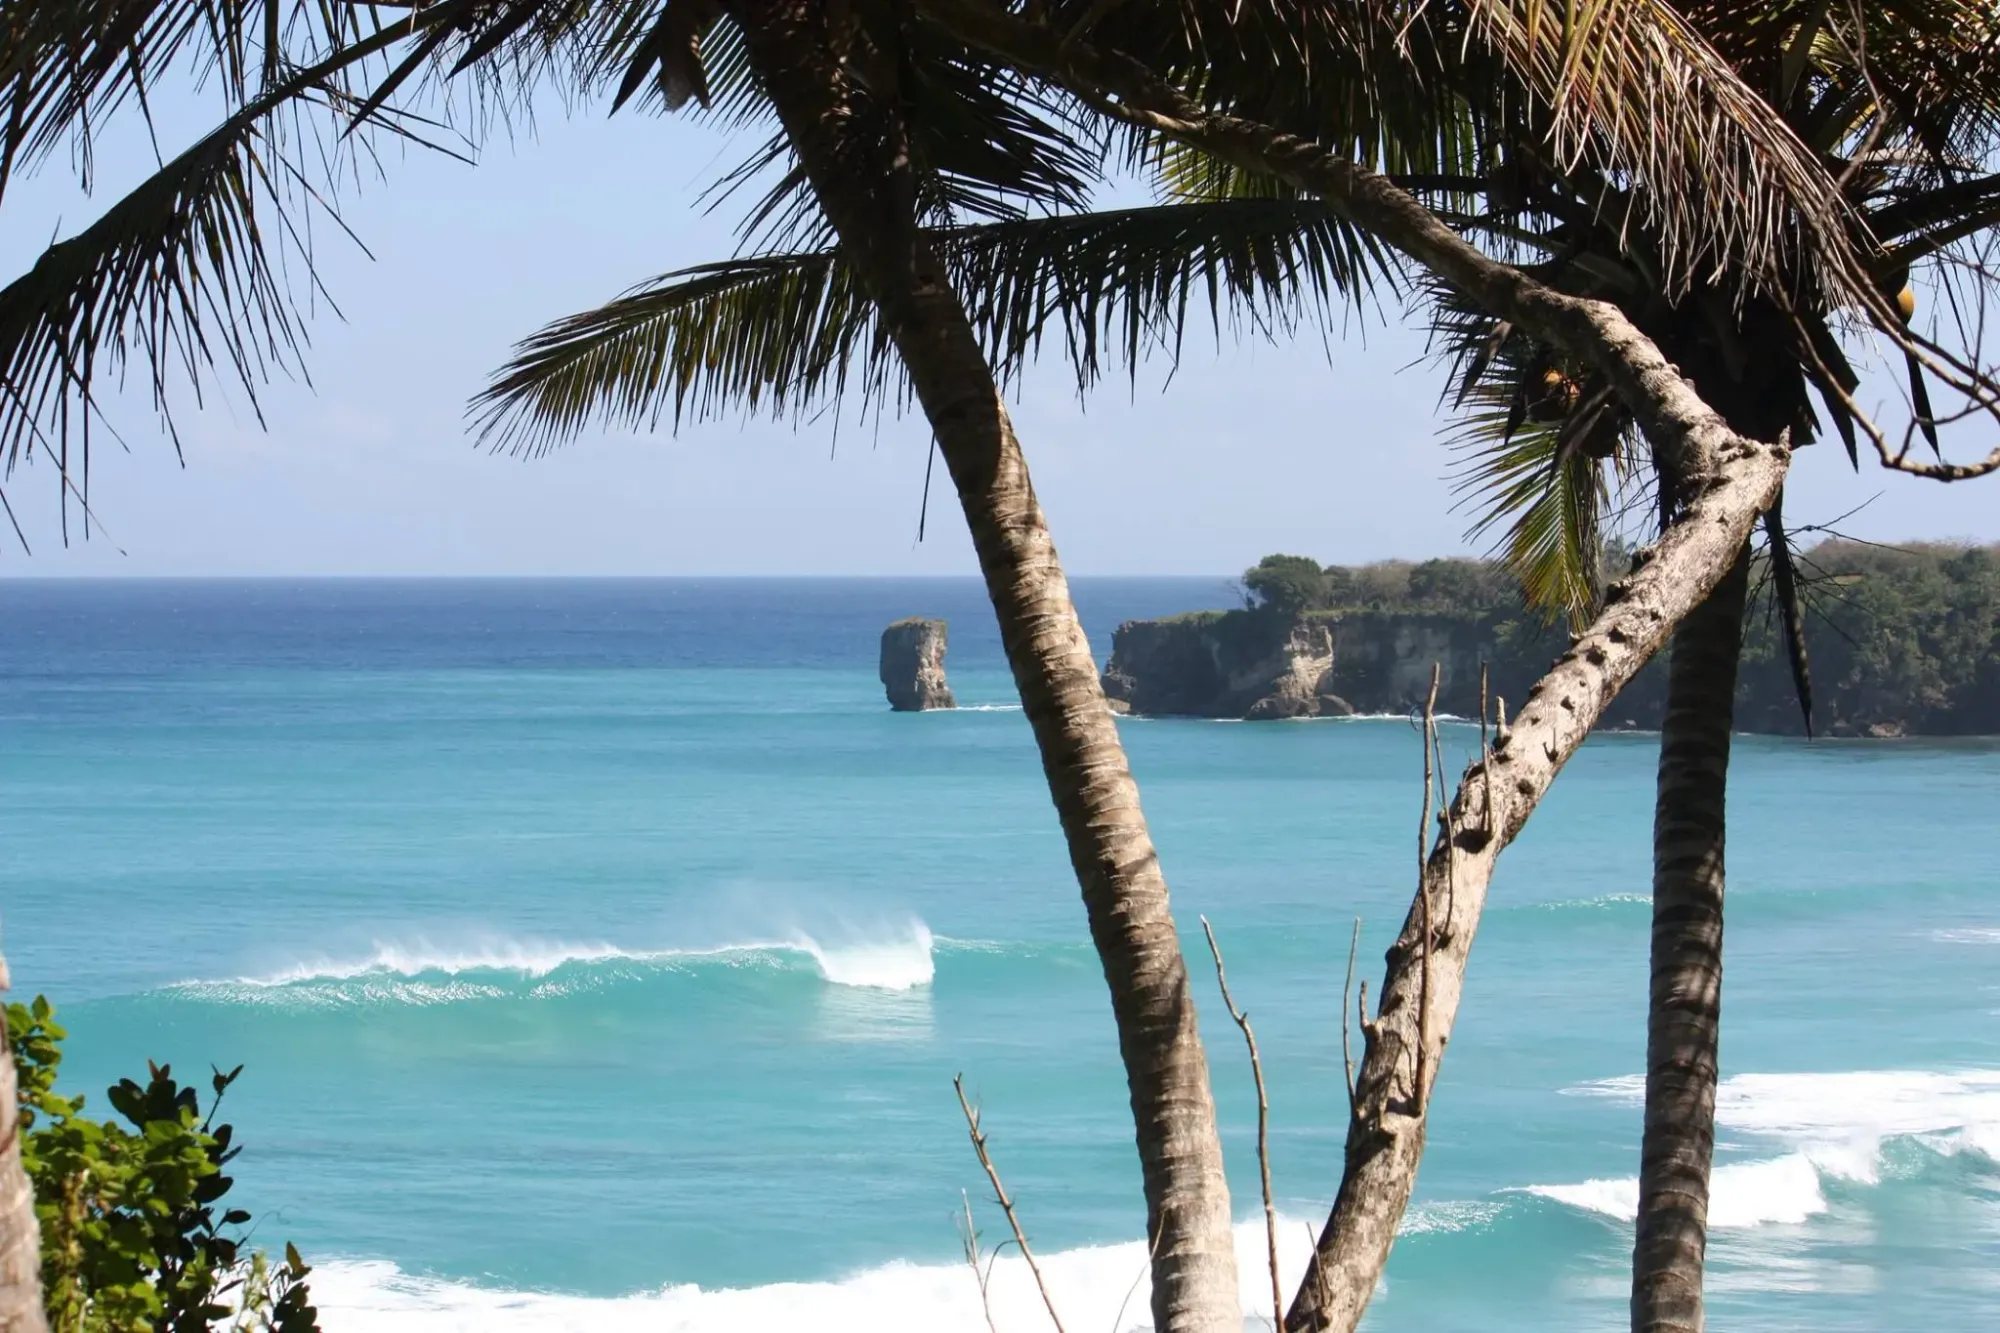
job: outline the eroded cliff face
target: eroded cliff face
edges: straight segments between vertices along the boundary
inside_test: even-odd
[[[1491,643],[1473,625],[1443,617],[1361,612],[1339,618],[1335,623],[1335,665],[1331,685],[1354,703],[1358,711],[1370,713],[1401,713],[1424,707],[1434,663],[1439,675],[1439,710],[1449,713],[1459,712],[1460,695],[1469,693],[1468,713],[1476,713],[1480,662],[1491,658]]]
[[[1423,708],[1434,663],[1439,671],[1439,712],[1477,716],[1482,664],[1488,664],[1488,693],[1519,700],[1538,672],[1530,664],[1544,665],[1565,646],[1559,631],[1550,631],[1549,644],[1500,644],[1493,627],[1467,617],[1399,612],[1317,613],[1286,621],[1259,610],[1197,613],[1164,620],[1127,622],[1117,629],[1103,684],[1114,708],[1138,714],[1268,719],[1373,713],[1400,714]],[[1642,725],[1649,710],[1637,700],[1636,707],[1616,711],[1613,724]]]
[[[884,630],[881,641],[879,676],[893,711],[923,711],[955,708],[955,700],[945,676],[944,659],[947,646],[947,625],[942,619],[910,618],[893,623]]]
[[[1334,635],[1329,625],[1311,620],[1279,621],[1261,612],[1198,613],[1166,620],[1125,622],[1114,633],[1113,652],[1102,681],[1108,699],[1115,710],[1146,715],[1269,718],[1307,717],[1353,711],[1327,686],[1335,661]]]

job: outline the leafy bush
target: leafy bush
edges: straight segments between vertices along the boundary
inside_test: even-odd
[[[272,1263],[261,1250],[245,1254],[241,1230],[252,1216],[240,1207],[217,1211],[233,1182],[223,1169],[236,1156],[231,1125],[214,1123],[223,1095],[242,1069],[211,1074],[212,1100],[204,1116],[195,1087],[178,1085],[167,1066],[150,1065],[145,1085],[127,1078],[108,1090],[107,1100],[125,1123],[83,1116],[84,1097],[64,1097],[54,1090],[65,1033],[44,996],[30,1004],[6,1005],[7,1040],[17,1072],[22,1160],[35,1192],[42,1241],[43,1281],[51,1333],[318,1333],[305,1278],[310,1271],[289,1243],[282,1263]]]
[[[1320,565],[1311,558],[1279,554],[1266,557],[1243,575],[1242,581],[1252,608],[1264,610],[1279,616],[1290,617],[1325,604],[1326,584]]]

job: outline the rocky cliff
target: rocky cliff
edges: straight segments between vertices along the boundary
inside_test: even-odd
[[[955,708],[955,700],[947,682],[944,665],[947,642],[947,626],[945,621],[915,617],[895,622],[885,629],[881,639],[879,676],[893,711],[920,711]]]
[[[1564,647],[1559,632],[1550,632],[1548,644],[1503,642],[1504,630],[1480,619],[1446,614],[1360,610],[1282,618],[1261,610],[1194,613],[1162,620],[1126,622],[1117,629],[1103,682],[1113,708],[1138,714],[1269,719],[1372,713],[1404,713],[1423,707],[1434,662],[1440,673],[1439,711],[1468,717],[1477,714],[1482,663],[1487,665],[1491,693],[1519,699],[1538,673],[1529,663],[1545,665]],[[1620,723],[1643,726],[1650,713],[1645,699],[1636,698],[1616,715]]]
[[[1302,556],[1270,556],[1243,576],[1256,609],[1204,612],[1120,626],[1104,682],[1115,706],[1134,712],[1225,717],[1292,717],[1336,712],[1403,713],[1422,706],[1434,661],[1441,671],[1439,710],[1462,717],[1477,715],[1481,665],[1487,669],[1490,694],[1509,700],[1510,713],[1568,643],[1567,631],[1526,608],[1517,580],[1501,565],[1461,559],[1326,567]],[[2000,736],[2000,548],[1917,544],[1903,549],[1828,540],[1806,552],[1805,622],[1814,731],[1828,737]],[[1783,623],[1766,595],[1747,614],[1734,724],[1744,732],[1799,735],[1805,724]],[[1600,726],[1656,729],[1662,716],[1667,676],[1663,653],[1626,685]]]
[[[1142,714],[1271,718],[1306,717],[1354,711],[1328,687],[1335,660],[1334,639],[1329,626],[1306,619],[1286,621],[1258,612],[1199,613],[1157,621],[1129,621],[1115,630],[1112,655],[1102,681],[1113,709]]]

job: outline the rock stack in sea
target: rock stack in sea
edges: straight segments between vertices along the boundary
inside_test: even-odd
[[[879,674],[893,711],[921,711],[956,708],[955,700],[947,682],[944,665],[947,642],[947,624],[941,620],[913,617],[893,623],[882,633]]]

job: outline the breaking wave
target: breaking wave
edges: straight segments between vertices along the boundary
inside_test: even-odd
[[[361,958],[301,961],[258,976],[178,982],[165,990],[176,997],[212,1002],[307,1007],[380,1004],[439,1004],[512,997],[545,998],[668,974],[721,968],[811,971],[828,985],[902,992],[931,985],[935,977],[935,952],[958,942],[938,940],[921,920],[912,919],[900,927],[837,939],[798,932],[784,937],[698,949],[631,950],[603,943],[503,940],[469,948],[438,948],[427,943],[379,944]]]
[[[1870,1186],[1882,1182],[1893,1145],[1906,1144],[1931,1157],[1969,1156],[1988,1166],[2000,1165],[2000,1071],[1931,1072],[1886,1070],[1817,1074],[1746,1074],[1724,1080],[1717,1092],[1717,1129],[1758,1145],[1786,1149],[1774,1156],[1718,1165],[1712,1176],[1709,1223],[1719,1229],[1796,1224],[1828,1210],[1825,1183],[1832,1179]],[[1627,1221],[1637,1215],[1637,1178],[1625,1177],[1528,1186],[1527,1192],[1584,1210]],[[1644,1078],[1629,1076],[1580,1085],[1566,1092],[1636,1104],[1643,1102]]]
[[[1048,1329],[1049,1319],[1025,1262],[1009,1252],[993,1261],[984,1309],[978,1282],[968,1264],[894,1261],[835,1280],[717,1289],[685,1284],[617,1297],[596,1297],[495,1288],[405,1274],[387,1261],[331,1261],[315,1268],[312,1293],[326,1333],[440,1333],[490,1329],[513,1333],[602,1333],[811,1328],[826,1333],[980,1333]],[[1145,1246],[1137,1240],[1036,1256],[1064,1327],[1110,1333],[1134,1333],[1151,1328]],[[1266,1232],[1261,1217],[1234,1229],[1246,1328],[1269,1327]],[[1280,1289],[1294,1291],[1302,1277],[1318,1223],[1281,1215],[1278,1224]],[[1413,1210],[1403,1234],[1457,1230],[1490,1222],[1498,1206],[1439,1204]]]

